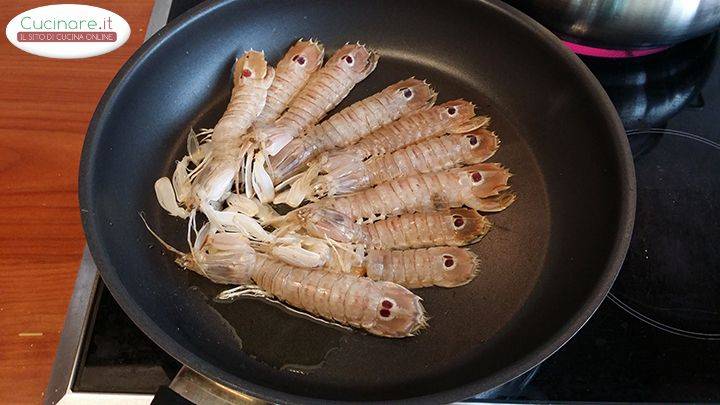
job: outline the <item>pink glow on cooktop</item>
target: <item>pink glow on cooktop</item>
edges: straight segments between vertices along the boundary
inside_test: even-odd
[[[640,50],[627,49],[623,50],[619,49],[604,49],[581,45],[566,41],[562,41],[566,46],[576,54],[604,58],[629,58],[649,55],[657,53],[669,48],[668,46],[649,49],[638,49]]]

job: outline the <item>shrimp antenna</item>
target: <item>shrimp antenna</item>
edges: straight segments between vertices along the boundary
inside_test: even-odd
[[[144,215],[144,212],[140,211],[138,213],[146,228],[158,241],[164,248],[180,256],[186,255],[186,253],[180,251],[162,239],[157,233],[152,230],[147,221]]]

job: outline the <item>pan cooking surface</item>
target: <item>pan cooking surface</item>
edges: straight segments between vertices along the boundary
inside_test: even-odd
[[[89,128],[81,168],[80,204],[88,242],[106,284],[124,310],[160,347],[194,369],[232,387],[275,402],[308,401],[319,398],[341,400],[424,399],[429,402],[452,402],[498,385],[528,370],[553,352],[584,323],[607,293],[626,251],[634,209],[634,179],[626,138],[611,104],[589,72],[547,32],[494,2],[470,1],[439,2],[397,1],[319,2],[315,1],[259,2],[230,0],[207,4],[176,21],[147,43],[120,73],[103,98]],[[381,59],[375,72],[353,90],[339,109],[410,75],[431,81],[443,101],[461,97],[476,102],[479,112],[492,116],[491,127],[503,142],[493,161],[505,164],[515,175],[510,181],[519,199],[505,211],[490,216],[494,229],[473,248],[481,257],[479,276],[468,285],[453,289],[417,289],[431,318],[429,328],[411,339],[384,339],[317,323],[256,300],[243,300],[230,304],[217,304],[211,300],[223,288],[178,268],[145,229],[137,213],[144,212],[151,226],[172,245],[185,249],[185,223],[162,212],[153,193],[153,181],[172,172],[174,161],[184,153],[186,130],[213,126],[229,99],[232,58],[248,48],[263,49],[270,61],[276,61],[296,38],[316,37],[332,52],[347,41],[361,41],[380,51]]]
[[[462,97],[475,102],[479,113],[492,116],[491,129],[497,132],[502,142],[500,150],[491,160],[504,163],[515,175],[511,180],[513,191],[518,194],[518,201],[503,212],[488,215],[494,226],[488,235],[472,248],[481,258],[479,276],[468,285],[450,290],[437,287],[415,290],[422,298],[430,319],[430,326],[416,337],[398,340],[378,338],[356,330],[349,331],[315,322],[254,299],[239,300],[231,304],[213,302],[212,297],[229,286],[216,285],[196,274],[180,270],[168,259],[163,271],[176,273],[199,298],[208,302],[198,308],[210,319],[215,319],[238,337],[238,345],[242,342],[243,351],[258,361],[291,373],[301,374],[306,383],[329,381],[344,391],[371,392],[392,387],[399,389],[426,378],[436,379],[455,369],[481,360],[486,341],[505,325],[527,298],[541,268],[547,249],[550,221],[544,180],[532,152],[513,123],[484,95],[483,89],[449,69],[444,70],[422,62],[423,56],[384,48],[380,44],[369,43],[371,47],[380,50],[381,61],[373,74],[358,85],[338,110],[412,74],[431,82],[440,95],[440,102]],[[161,235],[185,235],[185,222],[171,218],[155,204],[147,208],[162,224]],[[223,99],[210,111],[194,120],[196,128],[213,126],[228,101]],[[176,135],[176,155],[166,161],[167,171],[157,173],[156,178],[170,172],[176,160],[185,154],[185,131]],[[432,364],[433,374],[427,373]],[[184,246],[179,237],[176,242]]]

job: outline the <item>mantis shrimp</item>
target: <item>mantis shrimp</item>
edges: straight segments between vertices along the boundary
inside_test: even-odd
[[[233,76],[234,85],[228,107],[212,132],[212,141],[202,150],[190,140],[188,148],[189,155],[178,162],[172,182],[164,176],[155,183],[156,195],[161,206],[173,215],[185,218],[189,215],[187,210],[182,209],[178,202],[188,208],[197,208],[205,204],[218,203],[228,193],[241,163],[233,152],[238,147],[243,135],[251,126],[264,107],[268,90],[274,78],[274,68],[268,67],[262,52],[249,51],[236,61]],[[188,165],[193,158],[201,159],[194,170],[188,173]],[[193,152],[203,154],[197,157],[193,156]]]
[[[463,208],[455,208],[446,210],[411,213],[388,218],[371,223],[358,223],[346,215],[331,208],[320,207],[316,209],[300,209],[297,216],[300,225],[309,235],[319,238],[328,238],[341,243],[363,244],[369,248],[390,249],[408,249],[447,245],[452,246],[465,246],[476,242],[488,232],[491,226],[490,221],[473,209]]]
[[[514,194],[501,193],[509,188],[507,182],[511,175],[508,170],[495,163],[482,163],[476,165],[452,169],[438,172],[419,174],[394,180],[380,184],[375,187],[342,197],[329,197],[308,205],[288,214],[293,216],[322,207],[332,208],[356,220],[398,215],[404,213],[416,212],[466,206],[480,211],[493,212],[501,211],[511,204],[515,198]]]
[[[327,272],[291,266],[278,261],[269,256],[255,251],[247,240],[241,234],[219,233],[207,226],[199,231],[190,253],[183,253],[167,245],[165,246],[177,254],[176,262],[181,266],[204,276],[217,283],[241,285],[233,291],[236,295],[250,295],[276,299],[288,305],[330,322],[361,328],[372,334],[385,337],[398,338],[412,336],[427,325],[425,311],[418,296],[396,283],[340,273]]]

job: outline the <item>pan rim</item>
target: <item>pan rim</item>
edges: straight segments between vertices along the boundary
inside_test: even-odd
[[[603,116],[610,130],[608,136],[618,157],[617,169],[621,178],[619,202],[620,214],[617,220],[617,237],[604,266],[604,272],[588,299],[557,333],[536,349],[501,369],[491,376],[442,391],[421,396],[398,399],[402,403],[445,403],[464,399],[492,389],[519,376],[540,364],[558,350],[577,333],[596,311],[605,298],[618,274],[628,249],[634,223],[636,199],[636,183],[633,162],[628,140],[619,117],[604,89],[580,59],[563,45],[557,37],[538,23],[514,8],[497,0],[461,0],[478,6],[489,7],[513,20],[531,31],[550,47],[557,57],[573,68],[578,78],[598,104],[598,114]],[[79,173],[79,202],[83,227],[92,256],[108,289],[133,322],[161,348],[184,365],[230,388],[276,403],[319,402],[318,398],[296,395],[257,384],[226,372],[199,357],[178,343],[161,329],[129,294],[110,261],[107,249],[99,242],[96,218],[87,209],[93,199],[91,185],[95,160],[94,155],[107,113],[118,95],[118,89],[122,87],[131,75],[153,51],[174,34],[204,15],[233,2],[246,0],[217,0],[200,4],[168,24],[141,46],[121,68],[108,86],[97,106],[87,130],[82,151]],[[330,403],[342,403],[342,401],[321,400]]]

